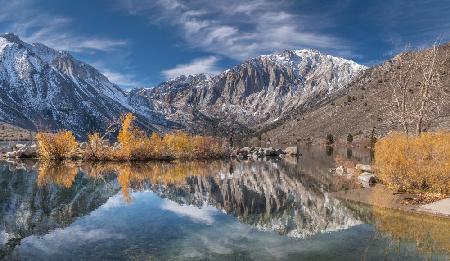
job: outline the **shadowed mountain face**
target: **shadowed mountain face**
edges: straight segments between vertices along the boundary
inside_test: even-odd
[[[132,111],[137,114],[139,123],[147,129],[153,130],[165,128],[172,125],[158,114],[146,108],[142,109],[128,104],[126,93],[91,66],[75,59],[67,52],[57,51],[38,43],[32,44],[25,43],[13,34],[2,34],[0,40],[0,120],[18,126],[30,129],[42,129],[46,130],[69,129],[82,136],[91,131],[105,129],[111,121],[118,119],[122,113]]]
[[[181,123],[189,130],[218,132],[215,126],[232,128],[224,132],[240,131],[255,131],[289,114],[295,109],[312,106],[330,95],[343,88],[362,72],[366,68],[346,59],[334,57],[310,50],[289,50],[271,55],[260,56],[247,61],[214,77],[204,75],[182,76],[164,83],[153,88],[132,91],[132,97],[143,97],[147,99],[147,106],[164,113],[168,118]]]

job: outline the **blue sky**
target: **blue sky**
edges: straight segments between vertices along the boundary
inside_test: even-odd
[[[450,41],[450,0],[393,0],[389,1],[375,0],[368,1],[356,0],[299,0],[295,1],[283,0],[278,1],[262,0],[247,1],[243,0],[216,1],[212,0],[89,0],[68,1],[54,0],[0,0],[0,32],[14,32],[27,42],[41,42],[54,48],[69,51],[76,57],[93,65],[115,82],[125,88],[152,86],[179,75],[204,72],[214,74],[255,56],[288,49],[314,48],[329,54],[344,57],[366,65],[376,64],[401,51],[407,43],[418,48],[426,47],[439,38],[441,42]]]

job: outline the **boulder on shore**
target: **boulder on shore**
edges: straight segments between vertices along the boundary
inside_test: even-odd
[[[358,179],[360,183],[363,187],[367,188],[375,184],[376,182],[376,178],[374,174],[367,172],[365,172],[359,176]]]
[[[38,156],[37,153],[37,146],[34,144],[30,146],[27,146],[18,151],[18,153],[17,157],[22,158],[36,158]]]
[[[340,176],[344,176],[342,175],[346,174],[346,169],[342,166],[340,166],[335,169],[335,173]]]
[[[271,147],[267,148],[263,148],[264,154],[266,156],[277,156],[276,151]]]
[[[13,158],[16,158],[17,156],[17,151],[8,151],[10,152],[6,152],[5,155],[6,158],[11,158],[9,159]]]
[[[19,144],[15,144],[14,148],[17,150],[20,150],[26,147],[26,146],[27,145],[18,143]]]
[[[287,147],[284,151],[285,154],[290,155],[298,155],[298,147]]]
[[[280,157],[280,156],[285,154],[283,150],[279,149],[275,149],[271,147],[266,148],[256,147],[245,147],[238,149],[232,153],[232,156],[235,156],[239,158],[246,158],[250,157],[254,159],[256,159],[266,157]]]

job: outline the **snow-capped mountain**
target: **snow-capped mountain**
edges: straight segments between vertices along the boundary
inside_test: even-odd
[[[211,134],[225,134],[231,132],[249,133],[275,122],[284,117],[296,109],[313,105],[344,87],[363,71],[365,67],[348,60],[327,55],[311,50],[289,50],[269,55],[260,56],[246,61],[215,76],[209,76],[203,74],[179,77],[152,88],[136,89],[127,93],[111,82],[95,68],[72,57],[68,52],[54,50],[40,43],[27,44],[13,34],[1,34],[0,39],[0,121],[30,129],[46,130],[69,129],[81,137],[94,130],[102,130],[112,121],[118,119],[122,113],[131,111],[136,115],[141,126],[149,130],[165,131],[180,126],[192,132],[207,132]]]
[[[199,75],[183,76],[163,83],[153,88],[135,90],[130,95],[134,97],[144,97],[147,101],[147,106],[161,112],[170,119],[179,122],[192,131],[203,131],[205,127],[215,128],[220,125],[228,126],[232,124],[248,130],[254,130],[274,122],[300,107],[313,105],[333,93],[343,88],[367,68],[352,61],[323,54],[313,50],[287,50],[282,52],[269,55],[263,55],[246,61],[216,76]]]
[[[141,111],[136,107],[129,106],[127,94],[93,67],[75,59],[68,52],[57,51],[39,43],[29,44],[22,41],[15,34],[1,34],[0,39],[0,120],[12,124],[31,129],[69,129],[82,136],[91,131],[102,129],[111,121],[118,118],[123,112],[132,111],[136,113],[140,124],[150,129],[163,129],[170,124],[163,117],[147,108]]]

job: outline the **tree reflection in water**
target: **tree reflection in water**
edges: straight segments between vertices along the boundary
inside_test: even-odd
[[[209,204],[229,214],[237,216],[240,221],[254,226],[261,230],[272,230],[284,235],[302,238],[325,232],[337,230],[364,223],[373,224],[381,236],[388,237],[394,242],[416,242],[417,250],[425,253],[450,252],[450,224],[448,220],[408,214],[402,212],[362,206],[356,207],[352,204],[334,199],[328,195],[328,189],[335,187],[334,183],[339,182],[323,174],[318,176],[300,171],[294,163],[278,162],[260,162],[216,161],[210,162],[195,161],[191,162],[163,163],[98,163],[94,164],[82,163],[64,163],[60,164],[44,162],[39,165],[37,181],[39,186],[55,185],[66,189],[73,184],[79,171],[92,180],[100,180],[117,175],[117,183],[126,202],[132,202],[132,190],[150,190],[159,195],[181,204],[195,205],[199,207]],[[392,246],[385,251],[396,251]]]

